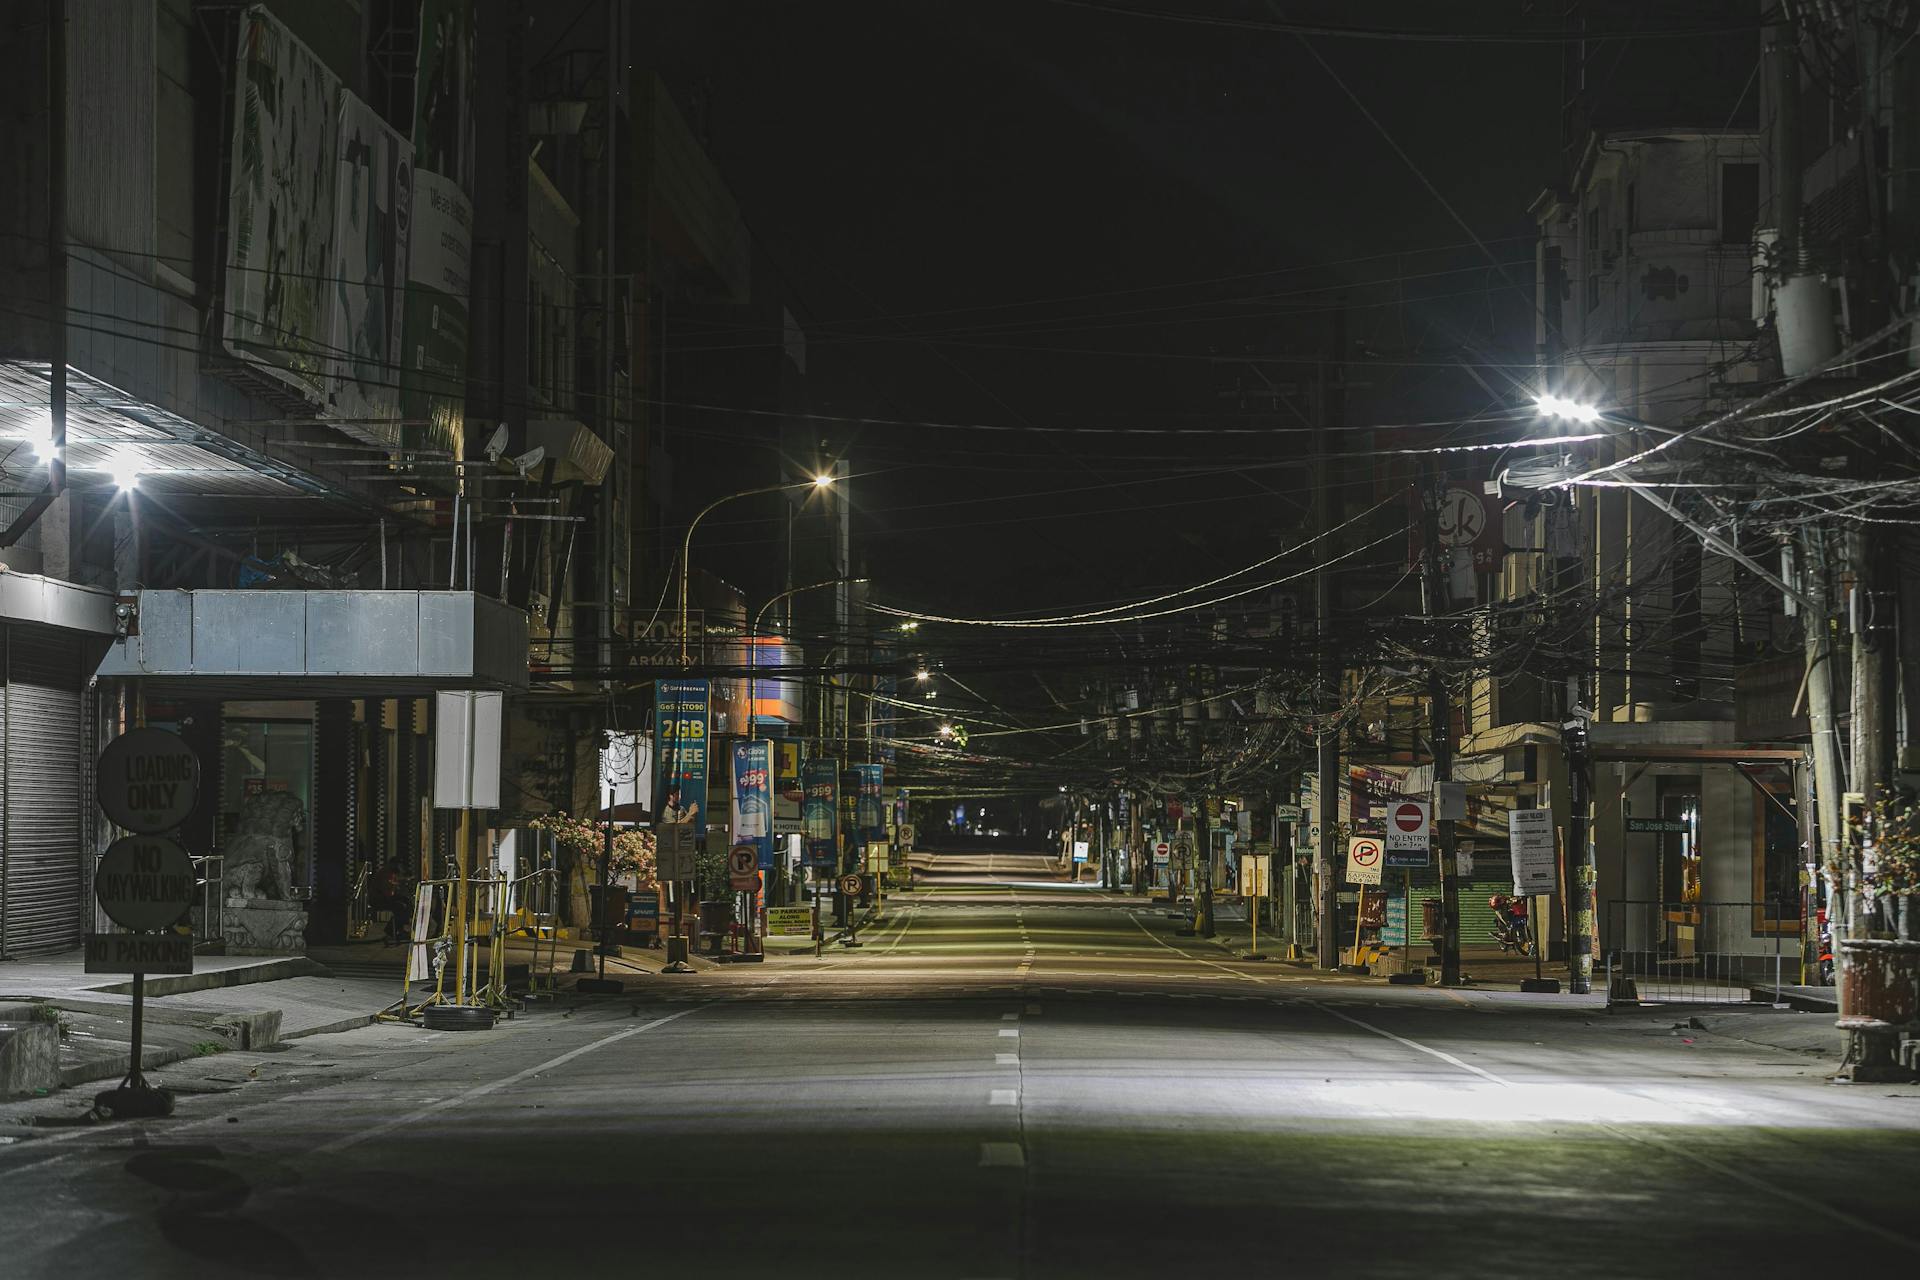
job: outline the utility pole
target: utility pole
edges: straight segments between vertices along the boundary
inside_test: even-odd
[[[1213,872],[1212,833],[1208,808],[1209,800],[1206,793],[1198,795],[1195,817],[1197,876],[1195,892],[1195,936],[1211,938],[1216,934],[1213,895]]]
[[[1447,599],[1447,575],[1443,566],[1439,529],[1439,508],[1444,491],[1431,461],[1424,463],[1421,499],[1425,606],[1429,624],[1429,645],[1428,693],[1430,705],[1429,739],[1433,762],[1433,829],[1438,850],[1442,891],[1441,982],[1444,986],[1458,985],[1461,979],[1459,908],[1454,822],[1437,818],[1442,783],[1451,781],[1453,759],[1451,695],[1441,661],[1441,614]]]
[[[1338,968],[1338,857],[1339,735],[1336,714],[1340,691],[1332,619],[1334,593],[1331,549],[1322,538],[1314,543],[1315,624],[1319,666],[1317,706],[1315,820],[1319,833],[1316,850],[1318,922],[1316,944],[1316,967],[1327,971]],[[1324,534],[1331,526],[1328,497],[1327,423],[1329,365],[1319,364],[1311,434],[1312,522],[1315,535]]]

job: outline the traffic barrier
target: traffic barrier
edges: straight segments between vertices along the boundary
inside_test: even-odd
[[[1801,959],[1800,909],[1798,903],[1615,900],[1608,901],[1602,936],[1610,1003],[1747,1003],[1768,990],[1780,1004],[1782,986],[1800,981]]]

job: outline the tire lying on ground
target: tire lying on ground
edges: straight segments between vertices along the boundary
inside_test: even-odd
[[[483,1006],[440,1005],[430,1005],[423,1013],[423,1025],[429,1030],[452,1031],[485,1030],[494,1027],[496,1015],[493,1009]]]

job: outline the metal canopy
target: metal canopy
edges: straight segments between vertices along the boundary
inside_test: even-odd
[[[101,677],[138,677],[150,687],[199,696],[301,697],[418,696],[444,689],[523,690],[527,684],[527,619],[523,611],[473,592],[273,590],[140,591],[137,601],[137,632],[115,643],[98,670]]]

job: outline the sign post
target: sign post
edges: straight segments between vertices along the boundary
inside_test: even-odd
[[[1261,960],[1267,958],[1258,951],[1257,924],[1261,899],[1270,896],[1271,854],[1245,854],[1240,858],[1240,883],[1247,899],[1251,933],[1248,960]]]
[[[131,973],[133,980],[130,1068],[118,1086],[96,1095],[91,1116],[96,1119],[155,1117],[173,1114],[173,1093],[149,1084],[143,1075],[144,978],[147,973],[192,973],[192,939],[171,929],[191,909],[196,883],[195,867],[186,851],[160,833],[174,829],[190,815],[198,801],[199,761],[178,735],[159,729],[139,728],[117,738],[103,751],[98,767],[100,805],[111,820],[134,834],[117,839],[101,857],[93,879],[96,901],[107,917],[130,932],[88,934],[84,950],[87,973]]]

